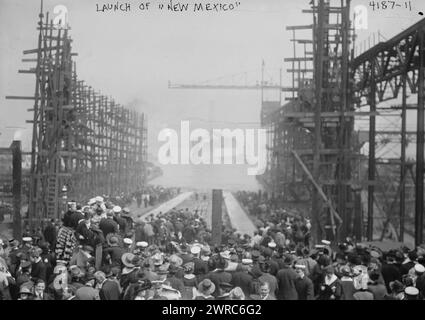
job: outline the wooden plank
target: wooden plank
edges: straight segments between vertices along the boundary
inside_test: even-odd
[[[342,221],[342,220],[334,208],[332,203],[330,199],[327,198],[321,187],[317,183],[312,175],[299,156],[295,151],[292,151],[293,154],[295,158],[309,179],[317,190],[319,194],[322,198],[328,205],[332,215],[338,220],[341,225]]]
[[[35,100],[36,98],[32,96],[6,96],[5,98],[9,100]]]
[[[315,70],[313,69],[287,69],[287,72],[312,72]]]
[[[284,62],[290,62],[307,61],[313,61],[313,57],[299,57],[297,58],[284,58]]]
[[[31,69],[29,70],[18,70],[18,73],[27,74],[35,74],[37,71],[35,69]]]
[[[287,31],[294,30],[301,30],[312,29],[313,27],[312,23],[311,25],[307,25],[291,26],[287,26],[286,29]]]
[[[337,118],[342,116],[346,117],[367,116],[378,116],[382,115],[378,112],[355,112],[351,111],[347,112],[336,111],[334,112],[323,112],[319,115],[323,118]],[[288,118],[314,118],[315,114],[314,112],[286,112],[282,110],[281,109],[280,116]]]

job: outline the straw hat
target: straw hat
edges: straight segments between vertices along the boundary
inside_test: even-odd
[[[135,267],[134,263],[133,263],[135,256],[134,254],[130,253],[124,253],[121,258],[121,260],[125,267],[131,268]]]
[[[214,284],[211,280],[207,278],[200,282],[200,283],[198,286],[198,291],[203,294],[206,295],[211,295],[215,290],[215,286]]]

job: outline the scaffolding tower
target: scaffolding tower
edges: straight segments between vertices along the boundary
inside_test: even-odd
[[[33,114],[33,119],[27,122],[32,124],[33,128],[31,158],[31,168],[28,217],[29,228],[36,228],[42,226],[43,222],[50,219],[59,219],[66,205],[66,199],[85,201],[97,195],[117,196],[121,193],[130,193],[143,186],[146,182],[145,164],[147,160],[147,127],[145,115],[123,107],[110,98],[97,92],[83,81],[77,78],[76,64],[73,60],[72,41],[69,35],[70,28],[52,24],[54,20],[49,20],[49,13],[44,14],[41,7],[38,25],[38,48],[24,51],[24,55],[35,55],[35,57],[21,60],[25,62],[35,62],[37,66],[18,72],[35,75],[35,94],[31,96],[8,96],[7,99],[30,100],[34,101],[34,107],[28,110]]]

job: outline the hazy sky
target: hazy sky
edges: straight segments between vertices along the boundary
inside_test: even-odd
[[[258,123],[260,108],[260,91],[178,90],[168,90],[168,81],[186,83],[198,83],[202,81],[246,72],[249,81],[261,80],[261,60],[265,61],[267,78],[272,77],[274,82],[279,83],[279,69],[290,67],[284,65],[283,58],[292,56],[291,33],[285,30],[286,25],[312,24],[311,14],[301,14],[301,9],[309,9],[309,0],[240,0],[240,6],[232,12],[179,13],[155,10],[154,6],[166,1],[151,0],[151,9],[146,12],[135,10],[129,13],[96,13],[96,3],[102,5],[109,1],[75,0],[46,0],[43,5],[50,13],[57,4],[67,6],[74,51],[80,55],[76,59],[78,77],[123,105],[130,105],[148,114],[150,153],[155,154],[158,146],[157,137],[160,129],[166,127],[177,127],[180,120],[190,118],[213,119],[216,127],[233,127],[229,122],[247,122]],[[34,91],[34,75],[17,73],[18,69],[27,69],[31,64],[21,62],[23,50],[36,48],[37,38],[36,29],[40,0],[0,0],[0,133],[0,146],[8,145],[16,127],[29,127],[24,121],[33,117],[26,110],[31,107],[31,102],[4,100],[5,95],[31,95]],[[386,38],[390,38],[420,19],[416,11],[425,11],[425,1],[412,0],[413,10],[400,9],[373,11],[369,8],[369,30],[358,32],[360,42],[379,29]],[[23,132],[24,146],[28,146],[29,137],[30,129]],[[355,0],[352,5],[364,4],[368,6],[370,0]],[[289,76],[284,74],[284,85],[290,86]],[[136,9],[140,1],[130,1],[131,5]]]

